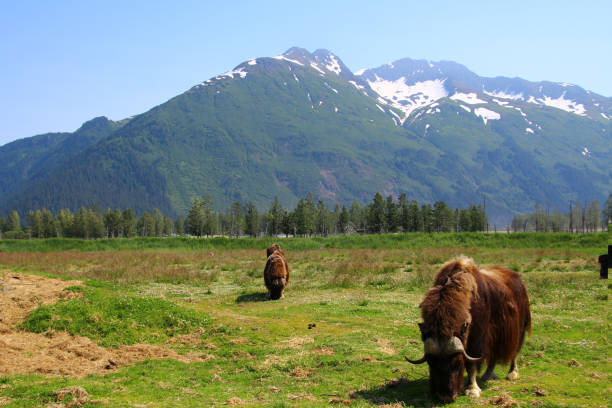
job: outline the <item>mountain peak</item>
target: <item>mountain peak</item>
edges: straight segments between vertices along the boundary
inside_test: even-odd
[[[298,61],[303,62],[308,60],[312,60],[313,57],[311,53],[306,50],[306,49],[298,47],[292,47],[282,54],[286,58],[298,60]]]

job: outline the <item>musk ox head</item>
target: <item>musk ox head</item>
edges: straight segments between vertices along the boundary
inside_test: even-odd
[[[277,244],[272,244],[271,246],[267,248],[266,253],[267,255],[265,256],[269,257],[273,252],[278,251],[282,252],[280,246]]]
[[[470,305],[473,298],[476,294],[476,282],[472,275],[465,269],[473,264],[466,263],[466,258],[460,258],[444,265],[436,276],[435,286],[429,290],[420,306],[423,319],[423,323],[419,323],[424,349],[424,356],[418,360],[407,360],[415,364],[428,363],[430,375],[430,386],[432,394],[439,399],[446,402],[454,401],[462,391],[463,383],[463,375],[466,361],[480,361],[466,353],[467,341],[471,324]]]

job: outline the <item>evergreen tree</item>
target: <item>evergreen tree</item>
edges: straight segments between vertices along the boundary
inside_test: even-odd
[[[102,238],[106,235],[106,231],[104,225],[103,216],[99,210],[89,209],[87,213],[87,226],[89,238]]]
[[[354,200],[349,211],[349,216],[350,222],[357,231],[365,231],[365,219],[363,210],[358,202]]]
[[[266,214],[266,226],[267,224],[266,233],[270,236],[277,236],[281,231],[282,227],[282,223],[285,215],[285,211],[279,202],[277,197],[275,196],[273,201],[269,210]]]
[[[183,216],[178,216],[175,222],[175,230],[176,234],[181,235],[183,235],[185,232],[185,221]]]
[[[255,205],[250,201],[246,205],[245,211],[244,209],[245,215],[245,233],[251,237],[257,237],[259,230],[259,218],[257,209]]]
[[[421,217],[423,221],[423,231],[429,233],[433,232],[434,230],[433,216],[433,212],[432,208],[430,204],[423,204],[421,208]]]
[[[40,210],[35,211],[31,210],[26,213],[26,225],[29,231],[31,238],[43,238],[42,227],[42,215]]]
[[[48,209],[44,208],[41,211],[42,237],[46,238],[58,236],[55,230],[55,226],[53,214]]]
[[[54,226],[56,233],[57,237],[72,237],[74,217],[71,213],[69,209],[61,209],[55,217],[54,222]]]
[[[192,206],[189,211],[186,220],[186,229],[188,233],[199,237],[203,236],[204,232],[205,216],[201,200],[196,198],[193,202]]]
[[[327,236],[329,232],[328,223],[329,216],[328,214],[328,210],[326,206],[322,200],[319,200],[317,204],[316,210],[316,214],[315,219],[316,219],[315,228],[315,233],[321,236]]]
[[[304,236],[308,233],[308,227],[306,203],[302,198],[298,203],[294,212],[295,231],[295,235]]]
[[[87,223],[87,211],[84,206],[82,207],[75,213],[72,226],[71,236],[77,238],[82,238],[89,239],[89,233]]]
[[[409,222],[409,208],[406,194],[402,193],[399,197],[398,202],[398,215],[399,219],[398,224],[401,228],[403,232],[408,232],[410,227]]]
[[[137,220],[134,214],[134,212],[131,208],[127,208],[122,212],[121,217],[121,225],[120,227],[122,236],[127,238],[136,236],[137,232]]]
[[[342,234],[347,234],[349,230],[350,226],[350,214],[345,205],[343,205],[340,213],[338,217],[337,228],[338,232]]]
[[[286,236],[291,235],[295,237],[297,234],[297,230],[296,215],[295,211],[290,211],[292,212],[287,212],[283,218],[281,230]]]
[[[121,235],[122,231],[122,212],[118,209],[112,210],[108,207],[104,214],[104,224],[106,231],[106,236],[109,238],[115,238]]]
[[[145,211],[142,216],[138,220],[137,224],[138,234],[142,237],[150,237],[155,236],[156,228],[156,224],[155,219],[152,214]]]
[[[335,235],[342,232],[341,231],[339,224],[340,213],[340,209],[338,204],[336,204],[334,208],[334,211],[329,214],[329,225],[330,233],[334,234]]]
[[[398,228],[398,209],[395,203],[394,203],[392,195],[389,195],[385,202],[385,228],[387,232],[396,232]]]
[[[452,229],[453,219],[453,215],[452,211],[445,202],[439,201],[434,204],[433,213],[433,227],[435,232],[450,232]]]
[[[167,217],[164,217],[164,221],[163,236],[169,237],[173,235],[175,230],[175,225],[173,220]]]
[[[210,196],[203,196],[201,202],[204,219],[203,217],[204,222],[203,227],[203,233],[208,236],[216,234],[217,229],[217,221],[214,212],[214,208],[212,204],[212,200]]]
[[[229,235],[236,237],[240,236],[242,232],[243,228],[244,219],[241,202],[235,201],[230,207],[228,217],[228,231]]]
[[[408,227],[407,232],[416,232],[423,231],[423,219],[421,215],[417,201],[411,200],[408,205],[407,212],[407,225]]]
[[[308,193],[304,203],[304,220],[305,234],[310,235],[315,234],[315,227],[317,215],[317,210],[315,201],[314,197],[312,193]]]
[[[21,231],[21,226],[19,214],[14,210],[9,213],[7,224],[8,222],[8,225],[9,231],[13,231],[18,232],[16,231]]]
[[[385,202],[381,194],[377,192],[374,197],[372,203],[368,206],[368,210],[367,215],[368,223],[367,228],[369,232],[374,233],[380,233],[384,232],[385,228]]]

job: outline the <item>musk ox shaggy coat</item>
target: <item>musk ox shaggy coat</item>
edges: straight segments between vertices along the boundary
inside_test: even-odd
[[[481,390],[476,382],[476,376],[483,362],[487,361],[487,370],[481,379],[486,380],[495,378],[494,368],[497,363],[511,363],[507,378],[513,380],[519,377],[515,359],[522,346],[526,332],[531,331],[531,319],[527,291],[517,272],[501,267],[479,269],[471,258],[459,257],[444,264],[435,277],[434,285],[428,292],[420,305],[423,321],[419,325],[425,350],[423,358],[416,361],[408,360],[416,364],[427,362],[429,366],[431,391],[434,396],[446,402],[455,400],[463,388],[463,369],[467,369],[469,380],[465,395],[479,398]]]
[[[276,300],[282,297],[284,289],[289,281],[289,268],[284,254],[279,245],[273,243],[267,250],[267,260],[264,272],[264,281],[268,291],[267,297],[272,300]]]

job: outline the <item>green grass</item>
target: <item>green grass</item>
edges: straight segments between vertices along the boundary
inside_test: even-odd
[[[31,251],[36,252],[63,251],[73,250],[82,251],[135,250],[194,250],[229,249],[233,250],[244,249],[264,249],[273,243],[279,242],[284,249],[295,251],[326,249],[393,249],[459,247],[466,248],[541,248],[564,249],[595,248],[599,251],[604,250],[608,241],[608,232],[584,234],[552,233],[439,233],[432,234],[422,233],[390,234],[295,238],[206,238],[200,239],[184,237],[160,238],[139,238],[90,240],[59,238],[24,240],[0,240],[0,251],[15,252]]]
[[[144,361],[105,375],[92,375],[79,379],[31,374],[0,377],[0,402],[4,397],[8,407],[36,407],[56,403],[55,390],[74,385],[83,386],[96,402],[85,406],[135,407],[186,407],[223,406],[232,398],[240,398],[243,406],[280,407],[312,407],[345,406],[329,402],[333,398],[350,400],[353,407],[369,407],[395,403],[417,407],[436,406],[428,393],[427,366],[407,363],[403,356],[420,357],[423,349],[416,323],[420,321],[418,305],[441,263],[461,253],[473,257],[479,264],[502,264],[519,270],[528,288],[532,307],[533,333],[527,339],[519,360],[520,379],[512,382],[501,379],[482,385],[484,395],[476,402],[462,395],[452,407],[490,406],[488,399],[505,391],[523,406],[570,407],[602,407],[612,405],[610,385],[612,378],[609,307],[610,284],[598,279],[599,271],[594,254],[600,251],[601,235],[580,238],[568,237],[570,249],[529,246],[554,236],[533,237],[529,235],[509,246],[446,246],[366,249],[330,249],[338,240],[285,240],[299,244],[325,242],[324,249],[286,251],[292,274],[285,298],[278,301],[265,301],[262,273],[266,258],[261,248],[226,250],[215,249],[214,254],[168,250],[137,252],[78,253],[65,251],[35,260],[33,254],[0,253],[0,268],[84,279],[83,297],[40,308],[30,315],[23,328],[38,331],[64,328],[76,334],[88,336],[100,344],[114,346],[142,341],[213,355],[209,361],[188,364],[170,360]],[[201,327],[201,341],[191,344],[167,343],[168,339]],[[142,268],[153,272],[129,272],[138,266],[129,260],[136,259],[138,263],[152,260]],[[215,279],[197,279],[198,270],[214,274]],[[267,240],[244,240],[251,245],[265,247]],[[545,397],[533,395],[536,386],[548,393]],[[382,236],[379,244],[393,242],[394,236]],[[508,367],[497,366],[497,374],[502,379]],[[123,276],[107,273],[108,268],[119,270]],[[489,240],[487,236],[475,234],[472,239]],[[112,258],[114,263],[103,263],[100,258]],[[430,240],[429,235],[414,240]],[[178,275],[172,280],[169,270]]]
[[[131,295],[117,287],[106,285],[106,287],[76,287],[68,289],[84,293],[82,297],[48,306],[42,306],[30,314],[20,327],[25,330],[37,333],[52,331],[66,331],[74,335],[89,337],[102,346],[115,347],[120,345],[141,343],[160,344],[177,334],[185,334],[210,324],[207,315],[157,297]]]

